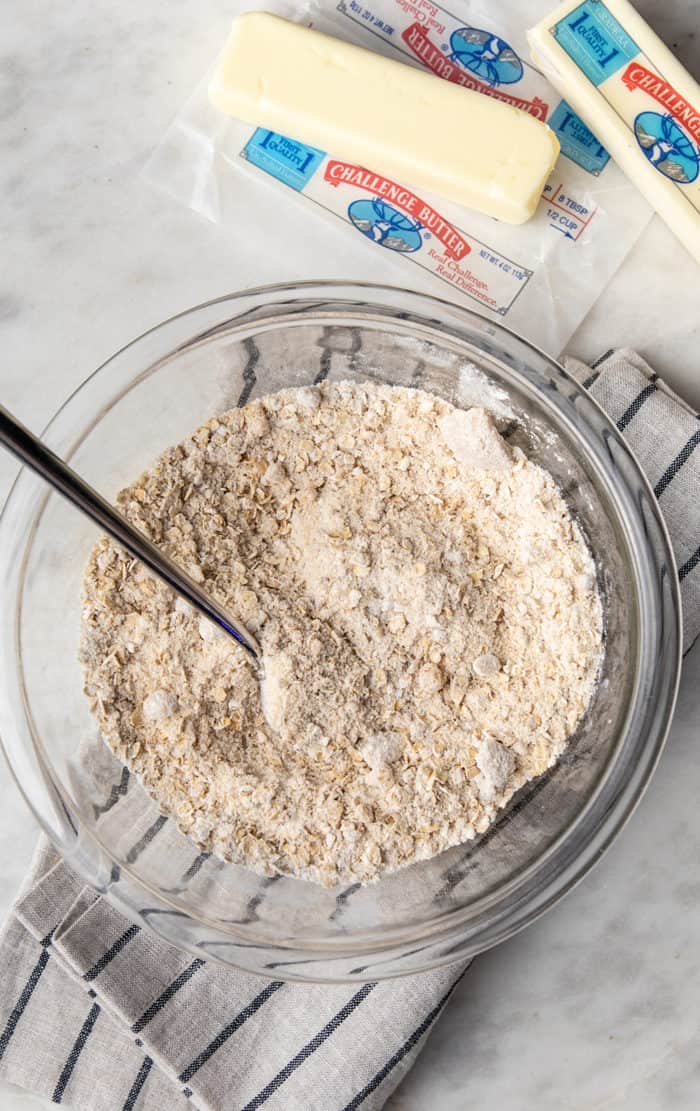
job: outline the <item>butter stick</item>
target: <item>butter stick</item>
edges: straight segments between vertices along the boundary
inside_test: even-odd
[[[688,250],[700,262],[700,87],[627,0],[568,0],[528,33],[533,59]]]
[[[254,125],[270,129],[410,185],[424,188],[470,208],[516,225],[532,217],[560,148],[556,137],[546,125],[514,107],[450,83],[428,73],[265,12],[245,13],[234,20],[230,37],[209,87],[210,102],[223,112]]]

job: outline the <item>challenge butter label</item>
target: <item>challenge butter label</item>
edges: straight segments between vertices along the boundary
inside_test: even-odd
[[[533,274],[531,270],[463,230],[441,213],[436,206],[404,185],[366,168],[332,158],[326,153],[266,129],[257,128],[241,153],[247,162],[300,193],[325,210],[347,222],[360,234],[379,247],[398,255],[404,255],[417,265],[464,293],[480,305],[501,316],[505,316]]]
[[[674,182],[690,204],[700,213],[700,104],[691,104],[659,70],[629,34],[602,0],[586,0],[549,29],[555,40],[609,104],[632,133],[640,152],[658,172]]]

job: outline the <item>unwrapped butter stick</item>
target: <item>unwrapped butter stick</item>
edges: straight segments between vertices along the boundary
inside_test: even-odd
[[[527,34],[534,60],[571,107],[580,116],[685,247],[700,262],[700,87],[627,0],[567,0]]]
[[[209,88],[209,99],[218,109],[245,122],[270,129],[387,176],[434,192],[463,205],[515,225],[531,218],[560,149],[557,138],[545,124],[514,107],[450,83],[428,73],[265,12],[243,14],[234,20],[232,32]]]

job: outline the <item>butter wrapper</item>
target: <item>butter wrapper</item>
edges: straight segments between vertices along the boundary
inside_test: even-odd
[[[700,262],[700,87],[627,0],[567,0],[527,34],[531,51],[556,86],[603,136],[618,164],[678,238],[680,243]]]

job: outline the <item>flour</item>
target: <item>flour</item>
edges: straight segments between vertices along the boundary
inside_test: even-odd
[[[590,553],[549,476],[504,442],[484,409],[459,410],[423,391],[348,382],[280,392],[214,419],[167,453],[119,498],[122,511],[249,627],[264,648],[264,716],[254,666],[236,644],[105,538],[94,549],[85,577],[82,649],[86,689],[106,739],[160,805],[202,848],[268,875],[278,871],[323,883],[364,882],[482,833],[517,789],[555,763],[584,712],[594,687],[601,651],[601,610]]]

